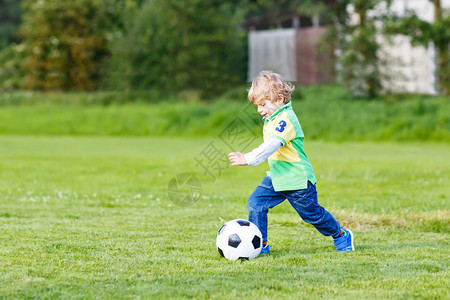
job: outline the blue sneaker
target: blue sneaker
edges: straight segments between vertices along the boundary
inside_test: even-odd
[[[353,251],[355,250],[354,243],[354,239],[353,234],[351,230],[347,230],[341,227],[342,233],[341,237],[335,238],[334,237],[334,242],[336,249],[340,252],[346,252]]]
[[[267,245],[261,249],[260,255],[270,254],[270,249],[271,245]]]

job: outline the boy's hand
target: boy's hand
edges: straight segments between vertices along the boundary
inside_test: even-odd
[[[245,159],[244,154],[243,154],[240,152],[233,152],[228,154],[229,159],[232,166],[243,166],[248,165],[247,161]]]

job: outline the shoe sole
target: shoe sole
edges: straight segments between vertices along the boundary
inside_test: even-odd
[[[352,231],[347,229],[347,230],[349,233],[351,237],[351,251],[355,251],[354,242],[354,237]]]

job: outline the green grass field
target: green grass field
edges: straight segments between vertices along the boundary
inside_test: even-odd
[[[449,199],[450,191],[450,145],[443,143],[395,143],[349,142],[343,143],[306,141],[306,150],[313,164],[318,180],[319,202],[355,233],[356,253],[336,253],[331,238],[322,236],[299,218],[286,201],[269,213],[269,240],[273,247],[271,255],[253,260],[232,262],[220,257],[215,247],[216,233],[223,223],[231,219],[247,217],[246,198],[263,177],[268,166],[226,168],[215,170],[215,181],[196,161],[212,142],[227,154],[229,149],[217,138],[66,137],[0,136],[0,298],[167,298],[232,299],[236,298],[281,299],[322,298],[333,299],[448,299],[450,295]],[[202,195],[196,203],[187,207],[177,206],[168,199],[167,186],[172,177],[183,172],[196,173],[202,184]]]

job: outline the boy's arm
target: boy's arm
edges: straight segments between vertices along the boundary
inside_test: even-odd
[[[249,153],[243,154],[240,152],[233,152],[228,155],[232,166],[245,165],[255,166],[263,162],[271,155],[279,149],[285,145],[277,138],[272,138],[263,143],[258,147],[254,149]]]

